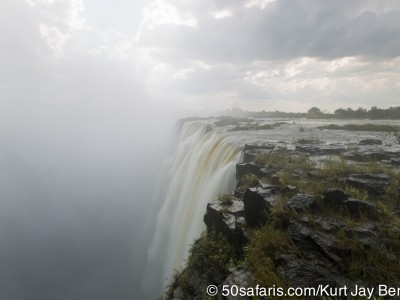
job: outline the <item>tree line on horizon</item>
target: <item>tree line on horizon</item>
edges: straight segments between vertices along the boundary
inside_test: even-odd
[[[331,119],[335,118],[346,119],[383,119],[400,120],[400,106],[384,109],[374,106],[368,110],[361,107],[355,110],[351,108],[344,109],[342,108],[336,109],[333,113],[323,112],[320,108],[314,107],[310,108],[307,112],[303,113],[284,112],[278,111],[273,111],[247,112],[244,114],[248,117],[261,118],[299,118],[322,119]]]

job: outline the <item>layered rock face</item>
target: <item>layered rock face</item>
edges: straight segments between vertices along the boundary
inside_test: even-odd
[[[368,139],[358,142],[364,148],[349,150],[345,145],[331,145],[299,144],[289,149],[271,144],[245,145],[243,161],[236,165],[237,186],[235,190],[207,203],[203,219],[208,231],[198,241],[213,244],[217,241],[224,241],[230,250],[230,260],[220,252],[218,260],[224,261],[214,277],[199,268],[194,268],[192,261],[200,259],[207,265],[209,259],[194,247],[188,261],[188,266],[175,276],[166,294],[166,299],[207,299],[206,287],[212,283],[221,291],[224,285],[243,287],[270,286],[316,287],[323,284],[332,287],[375,287],[379,284],[400,285],[400,220],[399,189],[400,177],[397,162],[400,152],[373,148],[382,144],[382,140]],[[244,297],[222,296],[220,292],[214,299],[251,299]]]

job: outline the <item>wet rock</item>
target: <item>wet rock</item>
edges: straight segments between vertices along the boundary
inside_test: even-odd
[[[274,175],[275,171],[276,170],[274,170],[270,167],[268,166],[266,166],[260,169],[260,176],[263,177],[269,178]]]
[[[382,145],[382,140],[378,139],[374,139],[373,138],[369,139],[364,139],[359,142],[359,145]]]
[[[253,174],[257,176],[260,176],[260,167],[254,163],[250,163],[252,162],[248,163],[242,163],[236,164],[236,179],[239,180],[245,175],[248,174]]]
[[[203,219],[208,231],[212,231],[223,234],[232,244],[240,246],[246,243],[247,241],[246,233],[244,229],[244,218],[243,220],[244,212],[244,206],[242,201],[238,200],[234,200],[229,204],[222,204],[219,202],[212,202],[207,204],[206,212]]]
[[[393,158],[399,158],[400,154],[400,153],[381,149],[369,149],[367,150],[359,151],[357,150],[344,153],[343,156],[347,159],[355,161],[363,162],[372,161],[390,160]]]
[[[366,189],[369,194],[374,196],[379,195],[384,193],[389,184],[390,176],[384,173],[378,174],[350,174],[346,182],[350,185],[354,186],[354,187]]]
[[[276,145],[272,144],[264,144],[260,145],[254,144],[245,144],[243,152],[244,153],[243,158],[243,162],[249,162],[253,161],[258,154],[267,153],[271,152],[271,150],[275,149]]]
[[[245,152],[247,150],[271,150],[275,148],[275,145],[271,144],[260,145],[254,144],[245,144],[244,148]]]
[[[376,206],[374,204],[364,201],[356,199],[350,198],[346,200],[344,204],[350,215],[356,217],[360,217],[363,215],[367,215],[371,218],[375,219],[377,216]]]
[[[348,194],[343,191],[339,189],[327,188],[323,195],[322,203],[332,208],[341,209],[345,209],[351,216],[355,217],[359,217],[363,215],[367,215],[374,218],[377,214],[376,207],[371,203],[364,201],[352,198],[350,198]]]
[[[326,203],[328,201],[334,205],[338,203],[339,202],[343,203],[343,201],[347,200],[349,197],[349,195],[340,189],[339,189],[330,188],[326,189],[323,195]]]
[[[265,199],[272,195],[272,191],[270,189],[256,188],[251,188],[246,190],[243,198],[244,206],[244,215],[247,225],[251,227],[257,227],[261,226],[266,223],[269,213],[271,206],[271,204]]]
[[[230,273],[222,284],[223,285],[227,285],[230,287],[234,285],[245,288],[252,287],[256,286],[255,285],[255,281],[253,277],[250,272],[244,270],[241,268],[236,267],[228,269]],[[247,297],[243,297],[235,296],[236,297],[229,295],[225,298],[229,300],[240,299],[248,299]]]
[[[355,282],[354,281],[339,274],[335,269],[318,266],[311,262],[301,258],[296,257],[295,255],[280,255],[275,258],[279,266],[278,266],[277,270],[286,281],[290,282],[292,286],[309,287],[316,287],[319,285],[328,285],[332,287],[354,286]]]
[[[320,148],[313,145],[296,145],[295,150],[296,151],[304,153],[313,154],[317,154],[321,152]]]
[[[314,218],[314,222],[325,232],[330,233],[328,232],[333,232],[341,228],[347,227],[346,226],[346,224],[342,221],[325,216],[321,217],[321,216]]]
[[[309,258],[313,260],[317,260],[323,265],[328,265],[332,262],[336,263],[340,263],[345,252],[338,242],[336,238],[332,235],[322,232],[312,230],[311,228],[293,220],[289,220],[289,224],[287,231],[292,239],[303,254],[304,256]]]
[[[306,194],[297,194],[295,195],[289,199],[286,205],[287,208],[293,209],[297,211],[312,210],[316,208],[316,201],[315,203],[316,198],[315,196]]]
[[[270,204],[268,205],[275,206],[277,202],[276,194],[277,195],[280,191],[280,187],[272,184],[262,184],[254,188],[250,188],[250,190],[255,191],[261,195],[264,199],[266,201]]]
[[[250,162],[254,161],[254,160],[259,152],[258,150],[247,150],[242,153],[244,153],[243,156],[243,162]]]
[[[376,244],[377,243],[373,243],[369,240],[372,238],[376,241],[377,233],[377,227],[374,223],[370,223],[366,222],[368,223],[359,223],[355,226],[352,228],[346,228],[346,235],[349,237],[355,237],[359,238],[361,242],[368,244],[370,247],[372,244]]]

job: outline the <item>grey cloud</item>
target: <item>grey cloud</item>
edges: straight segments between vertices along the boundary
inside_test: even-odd
[[[356,5],[345,4],[352,1],[340,1],[323,6],[317,1],[300,1],[278,0],[262,10],[256,7],[249,9],[237,9],[233,17],[217,20],[212,17],[207,9],[197,13],[198,28],[173,25],[163,25],[141,35],[141,44],[145,46],[157,46],[173,55],[215,61],[271,60],[290,59],[305,56],[329,59],[347,56],[360,56],[381,58],[388,57],[397,57],[400,53],[400,39],[398,33],[400,29],[400,4],[395,11],[373,11],[374,7],[362,6],[358,0]]]

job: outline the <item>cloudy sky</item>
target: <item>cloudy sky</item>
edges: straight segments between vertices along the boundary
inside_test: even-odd
[[[399,106],[400,91],[400,2],[396,0],[200,0],[0,0],[0,299],[121,299],[143,298],[140,285],[156,211],[152,210],[151,197],[162,160],[170,148],[172,125],[178,115],[237,107],[247,110],[307,111],[313,105],[330,112],[340,107],[365,108]]]
[[[0,44],[0,92],[2,101],[20,101],[27,98],[37,102],[50,101],[62,106],[66,103],[100,101],[115,105],[119,101],[130,101],[141,107],[146,105],[162,107],[175,106],[185,109],[223,109],[235,106],[251,110],[272,110],[303,111],[314,105],[330,110],[340,107],[388,107],[398,105],[400,90],[400,3],[395,0],[375,1],[371,0],[331,1],[305,0],[213,0],[193,1],[171,0],[156,1],[100,0],[5,0],[0,5]],[[136,97],[139,92],[143,94],[141,101]]]

